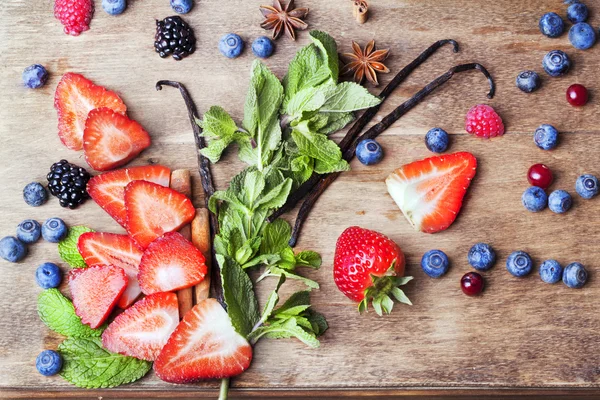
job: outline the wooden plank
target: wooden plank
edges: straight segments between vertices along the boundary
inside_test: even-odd
[[[189,197],[192,197],[191,176],[190,171],[186,169],[172,170],[171,176],[170,187],[175,190]],[[179,306],[179,314],[181,319],[193,306],[193,288],[187,288],[178,291],[177,294]],[[186,239],[191,240],[192,238],[192,232],[191,225],[189,224],[181,228],[180,232]]]
[[[251,368],[232,382],[235,396],[325,397],[325,390],[333,396],[418,396],[467,395],[480,399],[489,387],[506,396],[536,393],[563,398],[578,394],[597,399],[600,385],[600,328],[597,248],[599,200],[585,201],[575,197],[575,209],[564,215],[526,213],[519,204],[528,166],[539,161],[548,164],[556,174],[554,188],[572,190],[577,175],[586,172],[600,174],[596,151],[600,147],[597,95],[586,108],[572,109],[563,98],[569,84],[580,81],[593,93],[600,93],[598,45],[585,53],[571,48],[566,34],[555,40],[541,36],[536,24],[542,12],[553,11],[565,15],[563,2],[546,0],[448,1],[424,0],[371,0],[369,21],[363,26],[353,22],[351,0],[296,0],[297,7],[310,7],[309,26],[329,32],[337,39],[340,53],[349,51],[352,39],[363,44],[374,37],[379,47],[392,49],[387,63],[393,74],[380,75],[382,84],[436,39],[452,38],[460,42],[462,52],[455,54],[444,48],[414,74],[391,96],[374,122],[454,64],[475,61],[485,64],[498,82],[498,94],[492,101],[485,99],[486,83],[477,73],[461,75],[399,121],[380,138],[387,155],[381,164],[368,168],[356,163],[321,197],[307,223],[298,248],[316,250],[323,255],[323,268],[305,274],[322,285],[311,293],[316,309],[326,315],[331,327],[315,351],[295,341],[264,340],[258,343]],[[248,49],[235,61],[221,56],[217,48],[218,37],[228,32],[239,32],[248,43],[266,32],[260,28],[259,2],[244,0],[199,0],[193,12],[183,17],[195,28],[199,47],[194,55],[180,62],[159,59],[152,48],[154,20],[173,14],[165,0],[130,1],[126,12],[117,18],[106,15],[98,4],[91,30],[76,38],[66,36],[52,15],[52,0],[0,2],[0,39],[2,46],[0,129],[0,233],[10,235],[21,220],[61,217],[70,225],[86,224],[97,230],[122,233],[122,229],[91,200],[75,211],[60,208],[54,199],[40,208],[30,208],[21,201],[21,189],[31,181],[43,181],[50,165],[63,158],[85,167],[84,154],[63,148],[57,136],[53,94],[58,80],[67,71],[79,72],[119,93],[127,104],[129,116],[139,121],[150,133],[154,142],[132,165],[160,163],[175,169],[191,169],[195,204],[202,200],[195,151],[187,114],[176,90],[156,92],[153,84],[160,79],[182,80],[193,95],[202,114],[212,105],[222,105],[236,121],[241,121],[250,67],[255,58]],[[32,279],[36,266],[45,261],[60,262],[55,244],[40,242],[31,247],[28,259],[16,265],[0,262],[0,397],[185,397],[214,397],[216,384],[176,386],[163,383],[151,374],[139,382],[116,390],[80,391],[58,377],[45,379],[35,371],[34,360],[41,349],[54,349],[63,338],[47,330],[36,315],[36,298],[40,291]],[[451,151],[470,150],[479,159],[479,169],[457,222],[446,232],[429,236],[412,231],[386,192],[383,180],[396,166],[430,155],[423,145],[424,133],[435,125],[453,134]],[[338,292],[330,274],[336,237],[350,224],[380,230],[399,243],[407,256],[407,271],[417,278],[406,287],[414,307],[399,307],[393,315],[379,319],[372,313],[358,317],[354,304]],[[502,266],[509,252],[519,249],[530,251],[537,264],[545,258],[584,262],[592,272],[589,284],[580,291],[542,284],[536,274],[521,280],[510,277]],[[470,270],[465,260],[469,246],[478,241],[490,242],[499,252],[499,264],[485,275],[488,287],[481,298],[465,298],[457,285],[461,275]],[[489,141],[479,140],[464,134],[464,113],[476,103],[492,104],[506,121],[507,136]],[[430,281],[419,268],[420,255],[434,247],[448,252],[452,265],[448,277]],[[296,51],[310,41],[307,32],[299,32],[297,42],[279,39],[275,56],[264,62],[281,78]],[[564,48],[573,59],[574,69],[565,77],[549,79],[539,66],[546,51]],[[563,133],[559,149],[546,153],[534,147],[530,134],[542,123],[552,123]],[[24,67],[34,62],[46,65],[51,73],[47,87],[34,91],[23,88],[19,78]],[[243,166],[232,150],[213,169],[217,187],[222,190]],[[518,71],[528,68],[542,73],[543,88],[528,96],[513,86]],[[261,303],[275,283],[268,279],[256,286]],[[590,21],[593,27],[600,25],[600,6],[587,1],[592,10]]]

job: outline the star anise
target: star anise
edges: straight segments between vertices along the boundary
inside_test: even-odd
[[[273,6],[260,6],[260,9],[265,19],[261,25],[262,28],[268,30],[273,29],[272,39],[277,39],[283,31],[293,40],[296,38],[295,29],[304,30],[308,28],[308,24],[302,20],[307,16],[309,9],[307,8],[294,8],[294,0],[290,0],[284,8],[279,0],[273,0]]]
[[[376,86],[379,84],[376,72],[389,73],[389,69],[382,63],[389,56],[389,49],[381,50],[375,50],[375,41],[371,40],[366,46],[363,52],[360,45],[353,41],[352,43],[353,53],[344,53],[342,56],[348,60],[342,69],[342,74],[354,73],[354,80],[361,85],[365,78]]]

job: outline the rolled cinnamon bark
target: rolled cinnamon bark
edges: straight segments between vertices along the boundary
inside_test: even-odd
[[[211,278],[210,274],[212,263],[212,248],[210,226],[210,213],[208,209],[204,208],[198,208],[194,219],[191,224],[191,234],[193,244],[201,251],[205,258],[207,267],[207,274],[202,282],[195,286],[195,301],[198,303],[203,300],[209,298],[210,292],[210,286]]]
[[[368,19],[368,4],[366,0],[354,0],[353,9],[353,14],[356,20],[359,24],[364,24]]]

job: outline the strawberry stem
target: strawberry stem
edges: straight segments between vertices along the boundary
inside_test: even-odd
[[[367,311],[369,302],[371,302],[376,313],[381,316],[385,313],[390,314],[394,305],[393,297],[402,304],[412,305],[412,303],[399,287],[404,285],[413,279],[413,276],[401,277],[395,276],[394,264],[392,264],[384,276],[379,276],[371,275],[372,285],[365,290],[363,300],[359,303],[358,308],[360,313]]]

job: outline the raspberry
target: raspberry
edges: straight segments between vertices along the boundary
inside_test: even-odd
[[[476,105],[469,110],[466,117],[465,128],[467,132],[475,136],[489,138],[503,135],[505,131],[504,125],[501,118],[492,107],[485,105]]]
[[[93,0],[55,0],[54,11],[55,16],[64,26],[65,33],[76,36],[89,29],[89,25],[94,12],[94,4]]]

